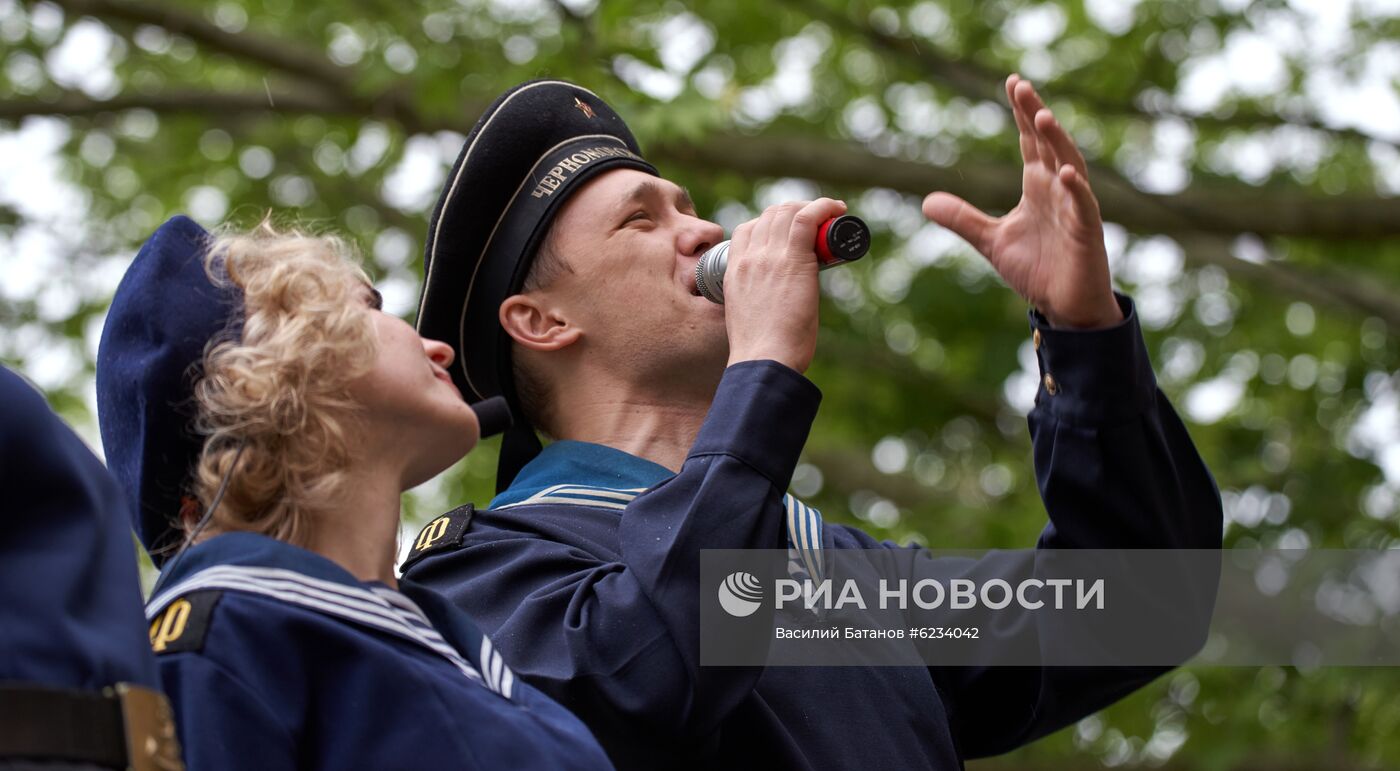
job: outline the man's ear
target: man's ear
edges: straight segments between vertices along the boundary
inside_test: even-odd
[[[509,297],[500,306],[499,319],[502,326],[512,339],[527,349],[539,351],[554,351],[563,349],[577,342],[582,336],[582,330],[563,317],[556,308],[537,295],[517,294]]]

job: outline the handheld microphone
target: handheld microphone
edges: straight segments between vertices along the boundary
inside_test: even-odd
[[[825,221],[818,229],[815,247],[819,271],[858,260],[868,252],[871,242],[871,233],[867,225],[860,219],[851,215],[845,215]],[[724,304],[723,279],[727,264],[730,241],[726,240],[707,250],[700,259],[696,268],[696,287],[700,294],[714,303]]]
[[[512,413],[505,398],[500,396],[495,396],[475,403],[470,406],[477,416],[480,428],[480,438],[485,438],[504,432],[513,425]]]

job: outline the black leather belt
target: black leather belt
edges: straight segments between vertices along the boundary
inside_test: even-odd
[[[35,759],[89,763],[110,768],[138,771],[175,771],[183,769],[171,711],[164,694],[123,682],[96,692],[17,683],[0,683],[0,759]]]

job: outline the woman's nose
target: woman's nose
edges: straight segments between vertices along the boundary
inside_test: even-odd
[[[455,356],[453,348],[449,345],[440,341],[427,338],[422,339],[424,350],[430,360],[444,368],[449,367],[454,360]]]

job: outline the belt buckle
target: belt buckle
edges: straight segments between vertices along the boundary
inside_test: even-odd
[[[128,771],[183,771],[184,765],[180,756],[180,748],[170,705],[165,695],[151,689],[127,683],[118,683],[104,691],[119,702],[122,715],[127,748]]]

